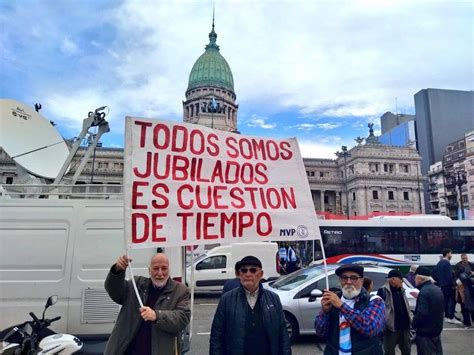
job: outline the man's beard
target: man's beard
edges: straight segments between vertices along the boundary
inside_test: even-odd
[[[153,285],[157,288],[161,288],[165,286],[167,282],[168,278],[167,278],[163,280],[156,280],[152,279],[152,281]]]
[[[351,299],[356,297],[360,294],[361,290],[359,289],[358,291],[354,286],[346,285],[348,286],[344,286],[342,290],[343,296],[347,299]]]

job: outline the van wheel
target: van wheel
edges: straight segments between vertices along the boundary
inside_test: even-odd
[[[298,336],[299,334],[299,328],[298,323],[296,319],[292,314],[288,312],[284,312],[286,323],[288,333],[290,340],[290,342],[294,342]]]

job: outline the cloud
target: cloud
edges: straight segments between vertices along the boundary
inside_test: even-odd
[[[268,130],[271,129],[275,128],[277,125],[273,123],[271,124],[265,122],[269,119],[267,117],[263,117],[255,115],[253,115],[248,119],[246,121],[247,126],[252,127],[256,127]]]
[[[61,45],[61,50],[64,54],[69,56],[71,55],[75,55],[79,53],[79,49],[77,45],[71,40],[68,38],[64,38]]]
[[[431,87],[466,90],[472,90],[472,23],[473,9],[470,1],[347,1],[292,1],[217,0],[216,5],[216,30],[221,51],[232,69],[239,108],[239,127],[264,130],[277,134],[276,128],[293,128],[305,137],[318,129],[328,131],[351,130],[354,122],[360,122],[354,136],[361,134],[369,120],[377,124],[379,116],[387,111],[413,113],[413,95],[421,89]],[[0,51],[4,54],[0,81],[9,83],[3,95],[27,102],[41,101],[48,118],[79,131],[86,113],[99,106],[108,105],[110,109],[109,121],[114,132],[123,132],[123,118],[127,115],[156,117],[176,121],[182,121],[182,107],[190,70],[208,42],[212,16],[212,1],[134,1],[72,2],[59,0],[33,3],[26,7],[20,2],[2,2],[1,11]],[[292,120],[280,120],[276,118],[280,113],[292,111]],[[253,8],[245,17],[234,15],[244,8]]]
[[[330,144],[322,143],[315,143],[314,141],[302,140],[298,140],[299,145],[302,157],[305,158],[316,158],[331,159],[335,159],[335,153],[341,146],[334,143]]]

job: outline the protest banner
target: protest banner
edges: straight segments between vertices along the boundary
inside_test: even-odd
[[[125,232],[128,248],[166,247],[204,244],[267,241],[283,241],[321,239],[314,207],[304,166],[296,139],[276,139],[247,136],[215,130],[197,125],[142,118],[126,117],[125,132],[124,201]]]

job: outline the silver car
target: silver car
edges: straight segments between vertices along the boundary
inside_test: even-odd
[[[305,268],[283,277],[273,282],[265,283],[265,287],[279,295],[285,314],[289,334],[292,341],[300,334],[314,334],[314,324],[315,316],[319,313],[321,306],[320,299],[310,300],[311,291],[316,289],[323,291],[326,287],[326,281],[323,264]],[[374,293],[387,281],[386,277],[391,268],[364,265],[364,275],[372,280],[374,285]],[[419,292],[416,288],[414,288],[405,278],[403,286],[411,308],[413,311],[416,304],[416,298]],[[341,289],[339,278],[334,272],[340,265],[331,263],[328,267],[328,274],[329,288],[334,288]]]

